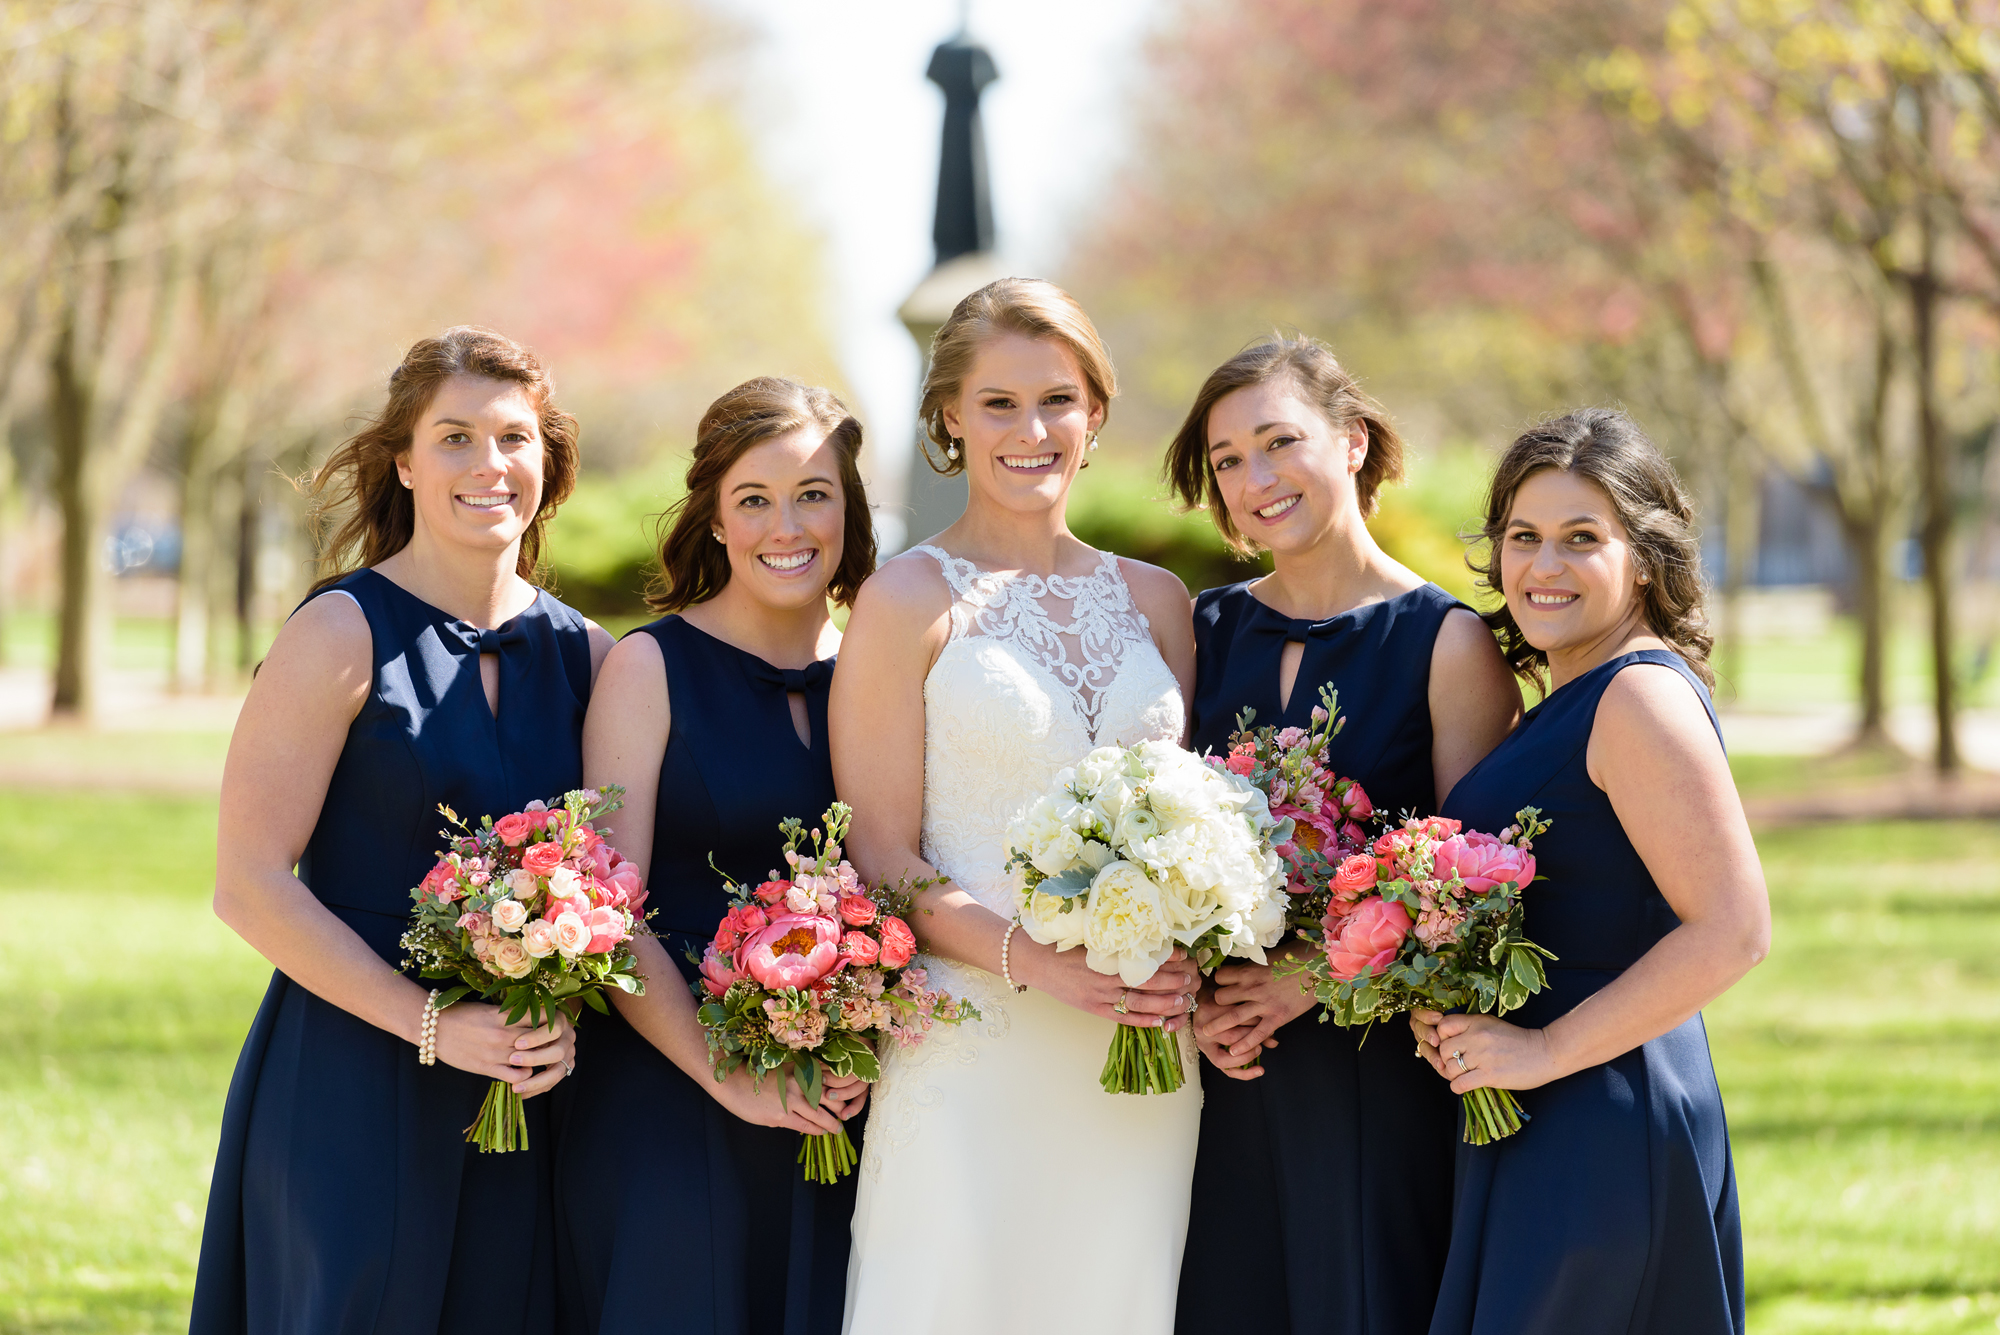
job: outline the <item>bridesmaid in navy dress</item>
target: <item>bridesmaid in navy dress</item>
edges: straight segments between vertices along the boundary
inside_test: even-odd
[[[1770,925],[1762,872],[1723,754],[1712,708],[1699,554],[1690,508],[1668,463],[1627,417],[1591,409],[1539,426],[1516,441],[1499,463],[1487,506],[1484,580],[1507,600],[1493,618],[1516,668],[1552,683],[1551,693],[1453,792],[1444,813],[1488,833],[1506,827],[1520,807],[1536,805],[1554,825],[1537,843],[1538,883],[1528,892],[1526,930],[1555,954],[1547,988],[1507,1018],[1417,1012],[1411,1019],[1424,1053],[1458,1093],[1482,1086],[1516,1090],[1531,1121],[1517,1134],[1484,1147],[1459,1146],[1453,1232],[1433,1335],[1720,1335],[1745,1329],[1741,1233],[1725,1117],[1699,1012],[1767,953]]]
[[[856,1182],[810,1186],[798,1164],[799,1134],[832,1131],[861,1110],[866,1084],[834,1080],[819,1107],[771,1078],[758,1090],[745,1070],[714,1080],[689,987],[698,974],[685,955],[707,943],[728,906],[716,868],[752,883],[783,866],[779,821],[791,815],[813,825],[835,797],[826,732],[826,698],[839,639],[827,600],[848,601],[874,567],[872,520],[856,464],[862,428],[833,394],[780,378],[757,378],[725,394],[704,414],[676,521],[660,552],[664,573],[653,606],[669,614],[629,635],[612,651],[584,730],[586,780],[626,786],[629,807],[617,818],[613,842],[646,872],[656,940],[638,941],[646,995],[619,998],[614,1016],[587,1021],[556,1174],[560,1287],[564,1327],[582,1331],[797,1335],[840,1329]]]
[[[1306,727],[1324,682],[1336,687],[1348,724],[1330,746],[1334,771],[1357,780],[1381,813],[1432,813],[1455,781],[1514,725],[1521,701],[1490,632],[1472,611],[1384,554],[1364,525],[1381,485],[1402,476],[1401,440],[1326,349],[1310,340],[1276,340],[1243,351],[1210,376],[1171,449],[1168,469],[1184,502],[1206,507],[1229,542],[1273,552],[1271,576],[1206,592],[1196,600],[1197,670],[1190,728],[1193,748],[1223,750],[1243,707],[1255,708],[1256,723]],[[1428,1069],[1400,1044],[1300,1018],[1313,1004],[1309,992],[1266,967],[1244,963],[1219,968],[1195,1029],[1204,1053],[1231,1079],[1207,1082],[1176,1328],[1185,1333],[1238,1330],[1386,1335],[1424,1331],[1429,1321],[1448,1231],[1455,1105]]]
[[[281,631],[251,688],[232,740],[221,795],[216,913],[278,967],[231,1080],[204,1232],[190,1328],[199,1335],[254,1332],[545,1335],[554,1329],[549,1100],[538,1097],[566,1077],[574,1049],[568,1026],[508,1025],[496,1006],[463,1002],[438,1017],[435,1065],[420,1065],[417,1047],[431,985],[398,971],[412,888],[436,860],[441,801],[468,815],[501,814],[580,785],[583,714],[610,637],[532,583],[546,515],[573,487],[578,464],[575,422],[552,404],[548,377],[530,353],[492,332],[461,327],[415,345],[393,376],[384,413],[330,459],[314,486],[352,509],[327,553],[334,570],[358,556],[361,568],[322,582]],[[530,1151],[482,1155],[463,1139],[492,1079],[507,1079],[529,1103]]]

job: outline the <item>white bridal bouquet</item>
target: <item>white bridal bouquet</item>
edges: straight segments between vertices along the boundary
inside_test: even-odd
[[[1265,794],[1245,779],[1169,742],[1151,741],[1130,748],[1100,747],[1055,776],[1053,788],[1009,825],[1010,865],[1024,868],[1020,925],[1035,941],[1063,950],[1083,945],[1089,967],[1138,987],[1178,948],[1183,946],[1205,971],[1231,955],[1261,962],[1288,927],[1285,866],[1276,848],[1291,837],[1291,820],[1273,820]],[[1178,1042],[1160,1029],[1119,1025],[1100,1081],[1107,1092],[1172,1092],[1183,1084]]]

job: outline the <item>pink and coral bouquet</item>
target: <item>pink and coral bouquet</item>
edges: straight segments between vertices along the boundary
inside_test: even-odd
[[[1291,968],[1312,975],[1323,1018],[1345,1027],[1369,1024],[1416,1008],[1506,1014],[1546,985],[1542,959],[1555,957],[1522,936],[1523,890],[1536,878],[1532,844],[1549,827],[1536,808],[1525,808],[1499,836],[1463,830],[1459,821],[1437,816],[1410,819],[1377,837],[1367,851],[1347,855],[1333,871],[1328,906],[1317,931],[1321,951]],[[1526,1116],[1511,1091],[1481,1087],[1464,1096],[1466,1141],[1483,1145],[1519,1130]]]
[[[819,1102],[825,1072],[873,1081],[880,1076],[875,1040],[912,1047],[922,1042],[934,1023],[956,1024],[979,1016],[973,1005],[929,988],[927,970],[912,964],[917,944],[904,916],[918,887],[869,888],[840,853],[852,814],[845,804],[835,802],[809,837],[798,819],[781,821],[787,867],[754,886],[730,882],[731,905],[701,959],[695,991],[716,1079],[747,1065],[757,1082],[773,1072],[792,1078],[809,1102]],[[831,1184],[851,1171],[855,1163],[854,1145],[844,1131],[804,1136],[799,1157],[809,1181]]]
[[[1343,858],[1368,848],[1368,828],[1376,813],[1366,793],[1357,781],[1334,774],[1327,763],[1331,740],[1346,726],[1331,685],[1320,687],[1320,704],[1312,710],[1308,728],[1253,727],[1255,711],[1247,708],[1238,715],[1236,732],[1225,755],[1208,757],[1209,763],[1241,776],[1265,793],[1273,818],[1293,823],[1277,850],[1286,863],[1289,923],[1315,933],[1330,906],[1333,875]]]
[[[425,978],[459,980],[436,997],[438,1012],[470,995],[498,1002],[512,1023],[525,1016],[538,1026],[578,1001],[606,1013],[603,992],[611,988],[642,995],[644,986],[627,943],[641,929],[645,892],[640,874],[608,842],[594,823],[621,805],[623,790],[610,785],[602,790],[572,790],[552,805],[539,801],[498,818],[484,817],[477,829],[468,828],[448,806],[438,808],[454,828],[440,832],[449,844],[413,894],[412,924],[401,937],[406,968],[415,963]],[[466,1138],[488,1152],[527,1149],[528,1141],[522,1100],[506,1082],[494,1081]]]

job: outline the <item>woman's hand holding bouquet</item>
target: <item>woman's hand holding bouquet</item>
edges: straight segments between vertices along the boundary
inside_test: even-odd
[[[1152,741],[1130,748],[1100,747],[1057,776],[1054,787],[1009,826],[1010,865],[1023,868],[1020,926],[1035,941],[1062,951],[1082,946],[1089,969],[1119,977],[1126,988],[1140,988],[1181,951],[1206,968],[1231,955],[1264,962],[1264,951],[1286,931],[1285,866],[1275,847],[1289,835],[1289,827],[1273,819],[1265,795],[1245,779],[1167,742]],[[1177,1039],[1160,1027],[1121,1024],[1115,1031],[1100,1082],[1111,1093],[1173,1092],[1184,1083]]]
[[[1369,853],[1350,855],[1336,868],[1328,910],[1321,926],[1321,952],[1293,969],[1312,974],[1325,1018],[1343,1026],[1364,1025],[1413,1009],[1505,1014],[1546,984],[1542,960],[1553,955],[1524,938],[1522,891],[1536,878],[1532,842],[1550,827],[1536,808],[1519,811],[1516,824],[1496,836],[1462,830],[1459,822],[1441,817],[1411,818],[1376,839]],[[1518,1131],[1526,1115],[1508,1090],[1482,1086],[1463,1095],[1466,1141],[1482,1145]]]
[[[788,877],[775,872],[755,887],[730,882],[731,905],[700,962],[699,1014],[718,1081],[746,1067],[756,1088],[773,1072],[780,1078],[780,1101],[786,1107],[794,1084],[809,1107],[821,1103],[826,1075],[872,1081],[881,1073],[872,1039],[879,1037],[910,1047],[922,1042],[934,1022],[956,1024],[979,1015],[974,1006],[929,989],[927,970],[912,964],[916,937],[903,919],[913,888],[869,888],[840,854],[852,812],[835,802],[809,840],[799,819],[782,821]],[[807,1134],[799,1154],[809,1181],[831,1183],[852,1170],[856,1154],[844,1127]]]
[[[604,839],[593,823],[620,806],[622,788],[568,792],[555,807],[539,801],[470,830],[448,806],[438,808],[457,832],[443,831],[449,846],[412,894],[412,923],[400,943],[425,978],[460,980],[435,994],[426,1012],[428,1032],[422,1056],[430,1060],[440,1041],[451,1047],[470,1022],[473,1047],[482,1054],[493,1045],[485,1030],[531,1023],[530,1039],[559,1030],[567,1005],[579,1002],[607,1012],[602,992],[610,987],[641,995],[644,986],[627,943],[639,929],[645,893],[638,873]],[[508,1081],[496,1079],[466,1137],[487,1152],[528,1148],[522,1095]],[[441,1014],[468,995],[498,1002],[496,1017],[453,1023],[447,1040]],[[518,1065],[543,1052],[550,1040],[544,1039],[507,1058]]]

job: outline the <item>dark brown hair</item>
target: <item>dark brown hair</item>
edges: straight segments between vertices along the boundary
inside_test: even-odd
[[[356,568],[376,565],[406,547],[414,533],[414,498],[398,479],[396,460],[410,450],[417,425],[444,382],[454,375],[470,375],[522,385],[536,406],[544,453],[543,488],[539,506],[521,539],[516,573],[539,584],[545,523],[573,490],[579,469],[579,431],[575,419],[554,405],[552,378],[533,353],[495,331],[474,326],[457,326],[414,344],[388,379],[388,402],[367,426],[334,450],[305,485],[314,519],[342,516],[321,551],[315,591]]]
[[[701,419],[686,480],[686,493],[661,519],[671,525],[658,551],[660,564],[646,601],[658,613],[674,612],[716,596],[728,583],[732,573],[725,548],[713,539],[721,481],[738,460],[753,446],[809,425],[825,428],[836,449],[845,504],[842,558],[826,590],[836,603],[849,604],[876,564],[876,543],[870,508],[857,464],[863,436],[861,425],[835,394],[783,377],[758,377],[729,390],[710,405]]]
[[[1076,358],[1092,396],[1108,416],[1110,404],[1117,391],[1115,371],[1110,356],[1093,324],[1076,299],[1055,285],[1040,279],[1008,278],[989,283],[961,300],[933,338],[919,408],[924,459],[936,473],[948,476],[963,472],[967,461],[946,455],[952,439],[944,417],[944,408],[959,398],[980,346],[996,333],[1014,333],[1036,339],[1052,339],[1063,343]]]
[[[1467,562],[1482,586],[1503,596],[1502,604],[1484,618],[1496,633],[1509,664],[1518,675],[1545,689],[1547,654],[1529,644],[1505,602],[1501,576],[1501,547],[1514,497],[1528,477],[1555,468],[1584,478],[1606,494],[1634,549],[1638,570],[1648,578],[1638,589],[1646,624],[1712,688],[1715,677],[1707,661],[1713,643],[1706,612],[1706,592],[1695,514],[1670,463],[1642,429],[1621,411],[1590,407],[1537,425],[1516,439],[1499,460],[1489,490],[1482,528]]]
[[[1209,375],[1168,448],[1163,473],[1187,510],[1206,509],[1226,542],[1240,553],[1249,554],[1256,546],[1236,529],[1223,501],[1209,456],[1208,419],[1217,402],[1236,390],[1275,381],[1288,381],[1341,433],[1360,422],[1367,436],[1367,456],[1354,481],[1362,517],[1373,515],[1381,485],[1404,477],[1403,442],[1382,407],[1365,393],[1325,345],[1311,338],[1275,335],[1236,354]]]

